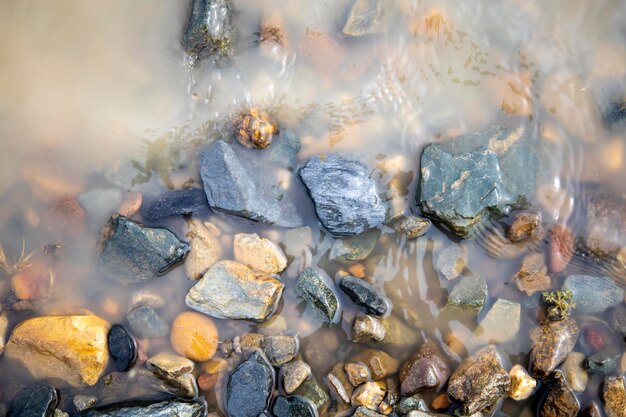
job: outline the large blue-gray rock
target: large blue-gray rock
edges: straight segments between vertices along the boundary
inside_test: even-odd
[[[302,218],[297,213],[294,205],[287,196],[279,192],[276,180],[269,174],[270,168],[244,151],[236,152],[231,145],[223,141],[218,141],[212,145],[210,149],[201,156],[200,165],[200,173],[209,205],[214,210],[231,215],[266,224],[288,227],[297,227],[302,225]]]
[[[196,58],[203,59],[207,57],[213,57],[217,59],[230,56],[233,53],[237,37],[237,33],[234,22],[234,11],[230,0],[193,0],[188,23],[181,40],[181,44],[185,50],[191,57]]]
[[[620,304],[624,299],[624,290],[618,286],[610,277],[600,277],[584,275],[570,275],[565,280],[562,287],[563,290],[571,290],[573,294],[572,300],[575,304],[575,311],[580,313],[591,314],[603,312],[610,307]]]
[[[269,399],[273,391],[275,380],[275,376],[274,371],[261,352],[257,350],[245,361],[240,364],[229,376],[226,391],[225,406],[226,412],[229,417],[246,417],[257,416],[263,412],[267,407]]]
[[[515,129],[500,127],[493,127],[484,131],[460,136],[446,142],[427,145],[421,154],[420,184],[416,199],[423,213],[440,221],[461,237],[466,237],[491,214],[500,215],[506,214],[512,208],[521,206],[534,196],[539,160],[536,141],[522,128]]]
[[[87,410],[80,414],[81,417],[169,417],[173,416],[180,417],[204,417],[206,413],[204,404],[197,402],[172,399],[171,400],[159,401],[154,402],[150,401],[136,401],[119,403]]]
[[[144,218],[148,220],[156,220],[172,216],[193,214],[196,217],[205,216],[209,214],[209,208],[205,192],[201,189],[185,189],[169,191],[158,195],[145,197],[141,208],[141,212]]]
[[[317,216],[322,224],[327,230],[336,235],[353,235],[362,233],[383,223],[386,215],[387,207],[380,197],[375,183],[370,177],[370,169],[359,162],[337,154],[333,154],[322,157],[316,156],[310,158],[300,169],[299,174],[309,193],[314,203]]]
[[[102,229],[99,246],[99,263],[106,271],[109,277],[122,284],[127,284],[143,282],[166,272],[173,266],[183,260],[189,250],[188,244],[180,240],[171,231],[161,228],[151,228],[143,226],[122,216],[113,215]]]
[[[31,386],[25,388],[18,393],[13,400],[11,407],[6,417],[52,417],[58,402],[58,397],[55,388],[46,381],[42,381]]]

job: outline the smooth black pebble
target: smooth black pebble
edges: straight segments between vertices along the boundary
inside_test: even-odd
[[[108,336],[108,346],[110,354],[113,359],[115,366],[118,371],[126,371],[133,367],[137,358],[137,345],[135,341],[122,325],[116,324],[111,327]]]

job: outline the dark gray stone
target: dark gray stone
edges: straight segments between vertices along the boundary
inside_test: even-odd
[[[229,417],[244,417],[257,416],[266,409],[275,384],[275,377],[273,369],[261,352],[257,350],[245,361],[240,364],[229,376],[226,389],[225,408]]]
[[[425,401],[420,394],[415,394],[415,395],[408,397],[401,398],[395,408],[395,411],[398,415],[403,416],[407,415],[410,411],[421,411],[428,412],[428,407]]]
[[[480,311],[483,307],[488,294],[488,288],[484,277],[480,276],[471,276],[467,277],[461,277],[460,282],[453,288],[448,297],[447,304],[447,308],[462,310],[472,310],[476,312]]]
[[[80,417],[169,417],[173,416],[180,417],[204,417],[206,413],[204,404],[197,402],[172,399],[168,400],[155,402],[151,401],[137,401],[118,403],[106,406],[88,410],[80,414]]]
[[[313,405],[309,401],[302,397],[298,396],[292,396],[288,397],[282,396],[278,396],[275,402],[272,410],[274,415],[277,417],[315,417],[317,414]]]
[[[331,279],[326,276],[324,278],[321,271],[308,267],[299,275],[296,287],[296,292],[298,296],[305,300],[318,317],[327,325],[331,325],[337,323],[340,317],[339,310],[339,303],[336,295],[330,286]]]
[[[196,217],[206,216],[210,212],[205,192],[201,189],[185,189],[169,191],[158,195],[146,197],[145,195],[141,208],[141,213],[146,220],[156,220],[172,216],[185,215],[189,215],[193,214]]]
[[[574,393],[568,385],[564,377],[560,371],[556,371],[549,375],[548,382],[548,387],[547,394],[539,410],[539,417],[575,417],[580,410],[580,405]]]
[[[389,4],[382,0],[355,0],[350,9],[345,23],[342,32],[346,35],[355,37],[386,32],[388,23],[387,18]]]
[[[576,304],[575,311],[587,314],[593,314],[602,312],[611,307],[620,304],[624,299],[624,290],[615,284],[615,282],[610,277],[600,277],[584,275],[570,275],[565,280],[562,287],[563,290],[571,290],[573,293],[572,301]]]
[[[595,353],[586,358],[583,362],[583,367],[589,371],[589,372],[596,373],[600,372],[606,374],[611,374],[617,367],[619,365],[622,354],[620,350],[614,347],[607,347],[598,352]]]
[[[218,141],[212,145],[210,149],[203,154],[200,161],[200,172],[209,206],[214,210],[227,214],[266,224],[287,227],[297,227],[302,225],[302,218],[296,212],[294,204],[285,196],[279,194],[276,190],[277,183],[272,183],[271,176],[265,173],[266,169],[260,162],[246,156],[245,151],[236,153],[230,145],[223,141]]]
[[[108,335],[108,347],[110,355],[117,371],[126,371],[133,367],[137,358],[137,346],[136,342],[123,326],[116,324],[110,328]]]
[[[221,58],[231,56],[234,51],[237,35],[234,23],[234,11],[230,0],[193,0],[189,20],[181,41],[182,46],[187,53],[194,58],[198,58],[203,59],[209,57]]]
[[[339,286],[344,293],[357,305],[365,310],[369,314],[382,316],[388,311],[388,305],[385,299],[378,292],[374,287],[363,280],[352,276],[346,276],[340,280]]]
[[[163,337],[169,333],[169,326],[164,322],[161,319],[155,311],[151,307],[145,306],[139,306],[128,313],[127,318],[130,328],[138,335],[143,338]]]
[[[104,267],[111,278],[122,284],[129,284],[147,281],[157,275],[164,274],[173,266],[183,260],[189,250],[188,244],[178,239],[173,233],[166,229],[145,227],[122,216],[113,215],[103,228],[101,234],[101,240],[99,246],[99,263]]]
[[[605,107],[603,116],[603,120],[607,127],[611,129],[622,129],[626,127],[626,98],[622,96],[620,100],[615,100],[607,105]]]
[[[385,219],[387,207],[380,197],[374,181],[370,177],[370,169],[358,162],[337,154],[333,154],[323,157],[315,156],[310,158],[300,169],[299,174],[309,193],[314,203],[317,216],[322,224],[327,230],[336,235],[353,235],[361,233],[382,224]]]
[[[522,128],[515,129],[500,127],[493,127],[484,131],[462,135],[446,142],[430,144],[425,147],[421,156],[420,189],[416,197],[423,213],[433,217],[444,223],[459,236],[466,237],[491,214],[502,215],[530,200],[534,194],[539,162],[536,141]]]
[[[52,417],[58,402],[58,398],[56,390],[52,385],[45,381],[41,382],[23,389],[14,398],[9,411],[6,417]]]

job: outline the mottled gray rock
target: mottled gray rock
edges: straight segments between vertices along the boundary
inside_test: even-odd
[[[194,362],[182,356],[166,352],[161,352],[149,358],[146,362],[146,367],[157,376],[165,379],[178,377],[193,371],[195,366]]]
[[[582,313],[591,314],[602,312],[608,308],[620,304],[624,299],[624,290],[616,285],[612,278],[606,277],[600,277],[584,275],[570,275],[565,280],[562,287],[563,290],[570,290],[574,293],[572,301],[576,304],[575,311]]]
[[[387,18],[389,5],[383,0],[355,0],[350,9],[346,21],[342,30],[343,34],[356,37],[366,35],[382,33],[386,31],[388,23]]]
[[[622,305],[618,305],[612,309],[610,313],[608,322],[611,329],[626,338],[626,306]],[[0,329],[2,327],[0,324]],[[1,338],[2,333],[0,333]],[[1,322],[1,316],[0,319]]]
[[[308,267],[299,275],[296,287],[296,293],[303,298],[320,319],[323,322],[327,325],[331,325],[337,323],[340,317],[339,304],[337,297],[330,285],[331,280],[321,271]]]
[[[139,306],[128,313],[127,318],[130,328],[138,335],[143,338],[163,337],[169,333],[169,325],[161,320],[157,313],[150,307],[146,306]]]
[[[73,404],[77,411],[83,411],[92,407],[98,402],[98,398],[94,395],[78,394],[73,397]]]
[[[453,309],[480,311],[483,307],[488,294],[488,288],[484,277],[480,276],[470,276],[468,277],[462,277],[460,281],[452,290],[449,294],[446,307]]]
[[[310,158],[300,169],[299,174],[309,193],[314,203],[317,216],[322,224],[327,230],[336,235],[356,235],[384,223],[387,207],[380,197],[374,181],[370,177],[370,170],[361,163],[337,154],[332,154],[324,157],[315,156]]]
[[[312,376],[304,381],[300,386],[294,393],[294,394],[305,398],[311,402],[315,406],[318,411],[322,410],[326,404],[330,401],[330,397],[326,390],[318,381],[314,376]]]
[[[282,195],[276,187],[277,182],[272,180],[265,167],[242,152],[236,153],[230,145],[223,141],[217,141],[200,158],[200,172],[209,206],[214,210],[231,215],[266,224],[288,227],[297,227],[302,225],[302,219],[297,213],[293,204],[286,195]],[[262,176],[258,174],[264,172]]]
[[[173,416],[180,417],[204,417],[206,412],[204,404],[197,402],[173,399],[169,400],[155,402],[151,401],[135,401],[119,403],[87,410],[80,414],[80,417],[169,417]]]
[[[579,335],[579,329],[574,319],[570,318],[560,321],[550,321],[542,324],[533,330],[531,337],[533,344],[529,359],[531,375],[536,378],[544,378],[554,370],[560,363],[564,361],[568,354],[573,350]]]
[[[409,397],[405,397],[401,399],[398,403],[395,408],[395,412],[400,416],[404,416],[408,414],[413,411],[421,411],[428,412],[428,407],[425,401],[420,394],[416,394]]]
[[[610,190],[604,189],[594,184],[584,190],[583,196],[584,200],[584,209],[586,217],[585,222],[584,239],[584,243],[592,252],[601,257],[605,257],[611,253],[619,250],[626,245],[626,195],[614,192]]]
[[[503,299],[498,299],[484,317],[483,317],[475,331],[475,335],[479,340],[491,343],[504,343],[509,342],[515,339],[520,329],[521,309],[521,304]]]
[[[146,220],[156,220],[172,216],[189,215],[193,214],[196,217],[206,216],[210,212],[205,192],[201,189],[184,189],[168,191],[159,195],[145,196],[141,207],[141,213]]]
[[[203,59],[209,57],[213,57],[218,58],[230,56],[233,54],[237,38],[237,34],[234,22],[234,11],[230,0],[193,0],[191,8],[189,20],[185,31],[181,39],[181,43],[185,51],[194,58],[198,58]]]
[[[404,362],[400,369],[399,377],[401,386],[401,392],[403,396],[409,396],[421,391],[442,388],[450,376],[450,370],[441,353],[432,342],[425,342],[408,360]]]
[[[317,414],[313,405],[309,401],[302,397],[298,396],[292,396],[288,397],[282,396],[278,396],[276,399],[272,409],[273,413],[276,417],[316,417]]]
[[[482,349],[472,356],[466,359],[459,365],[450,378],[448,386],[448,394],[455,400],[461,404],[464,413],[470,415],[488,408],[495,404],[498,400],[508,393],[510,386],[510,378],[508,373],[503,369],[499,355],[495,347],[491,345]]]
[[[284,391],[288,394],[293,393],[311,374],[311,367],[302,360],[296,359],[282,366],[281,373]]]
[[[377,231],[373,230],[359,235],[335,240],[331,248],[329,256],[330,259],[335,261],[346,262],[362,260],[367,258],[375,247],[377,241],[378,235]]]
[[[225,406],[227,414],[231,417],[242,417],[257,416],[265,410],[274,387],[275,378],[273,369],[260,351],[255,351],[248,359],[240,364],[229,376],[226,389]]]
[[[91,218],[96,220],[103,221],[112,214],[113,214],[123,201],[123,195],[121,191],[112,187],[111,189],[95,189],[81,193],[77,196],[77,200]]]
[[[452,243],[439,252],[436,263],[436,268],[446,279],[451,280],[458,277],[466,267],[467,259],[467,252],[464,246],[454,243]]]
[[[626,414],[626,383],[623,376],[609,376],[611,377],[606,377],[602,385],[601,397],[603,402],[607,417],[624,417]]]
[[[585,369],[592,373],[596,373],[600,372],[608,375],[615,371],[619,365],[622,353],[620,350],[615,347],[611,346],[603,349],[591,355],[584,360],[583,365]]]
[[[402,233],[406,235],[407,239],[414,239],[425,234],[431,226],[431,221],[427,219],[415,216],[408,216],[400,222],[398,226],[398,230]]]
[[[255,273],[247,267],[234,261],[223,260],[218,262],[211,267],[204,276],[189,292],[185,300],[188,307],[217,318],[254,320],[259,321],[265,320],[275,309],[280,299],[284,286],[279,280],[267,275]]]
[[[365,310],[369,314],[382,316],[388,311],[388,305],[386,301],[375,288],[364,280],[351,276],[345,276],[340,281],[339,286],[344,293],[357,305]]]
[[[560,371],[554,371],[549,377],[547,382],[548,386],[547,394],[539,410],[538,417],[575,417],[580,410],[580,405],[574,393],[568,385],[565,379]]]
[[[358,314],[354,319],[351,330],[351,341],[355,343],[382,342],[384,339],[387,331],[383,325],[376,317],[362,314]]]
[[[513,276],[513,280],[520,291],[524,291],[529,295],[542,291],[545,291],[551,288],[551,279],[548,273],[545,261],[545,255],[542,253],[533,253],[526,256],[523,260],[519,271]]]
[[[299,344],[299,336],[279,335],[264,336],[262,344],[264,353],[266,354],[269,361],[273,366],[280,366],[290,361],[298,354]]]
[[[109,276],[119,283],[124,284],[143,282],[149,280],[155,276],[166,272],[173,266],[182,260],[189,250],[189,246],[184,242],[178,239],[173,233],[166,229],[145,227],[122,216],[113,215],[102,229],[99,246],[99,262],[106,270]]]
[[[459,236],[466,237],[489,215],[500,215],[508,213],[511,207],[516,207],[529,200],[534,194],[539,161],[536,142],[523,128],[492,127],[484,131],[459,136],[446,142],[427,145],[421,155],[420,188],[416,198],[424,214],[431,216],[444,223]]]
[[[58,402],[58,397],[55,389],[49,382],[42,381],[38,383],[23,389],[16,395],[7,414],[7,417],[52,417],[55,408]]]

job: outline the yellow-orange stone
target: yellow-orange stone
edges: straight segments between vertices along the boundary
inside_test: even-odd
[[[96,316],[90,315],[82,316],[51,316],[39,317],[27,320],[15,327],[5,349],[5,355],[9,358],[22,363],[36,379],[58,378],[73,386],[95,385],[104,371],[108,361],[107,335],[110,326],[108,322]]]
[[[171,330],[170,338],[172,346],[175,352],[195,361],[206,361],[212,358],[217,350],[218,336],[218,329],[210,318],[199,313],[191,312],[183,312],[177,316],[172,325]]]

